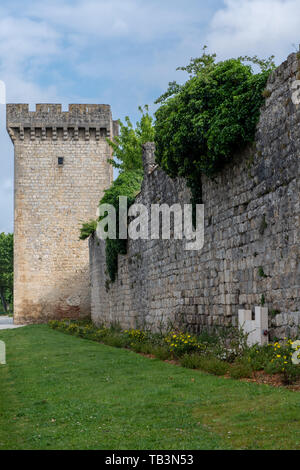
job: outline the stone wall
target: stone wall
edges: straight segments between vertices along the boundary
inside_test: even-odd
[[[300,321],[300,181],[299,168],[300,146],[300,107],[292,102],[292,85],[299,76],[300,65],[296,54],[292,54],[271,76],[267,84],[268,96],[262,109],[254,144],[233,158],[232,163],[228,164],[214,180],[203,178],[203,200],[205,207],[205,242],[202,251],[185,251],[185,241],[146,240],[128,241],[128,254],[120,257],[118,279],[113,285],[108,282],[106,273],[104,243],[95,236],[90,239],[90,258],[92,289],[92,319],[96,324],[118,322],[124,327],[146,326],[156,330],[169,324],[180,325],[196,332],[211,326],[237,325],[238,309],[251,309],[262,304],[269,308],[269,325],[271,337],[289,334],[296,335]],[[151,161],[152,145],[144,147],[144,159],[145,175],[142,190],[136,201],[144,204],[190,202],[189,192],[182,180],[171,180],[159,167],[154,167]]]
[[[7,128],[15,147],[15,201],[14,258],[15,262],[14,277],[14,323],[26,323],[45,322],[52,318],[80,318],[90,315],[90,288],[88,243],[79,240],[81,223],[95,218],[98,203],[104,191],[112,183],[112,168],[107,160],[111,155],[111,150],[106,141],[107,136],[112,137],[117,130],[117,126],[112,120],[110,107],[106,105],[70,105],[68,112],[62,112],[61,105],[46,104],[36,105],[36,112],[31,112],[26,104],[8,104],[7,109]]]

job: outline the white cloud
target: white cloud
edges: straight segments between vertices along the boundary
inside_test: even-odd
[[[3,7],[0,10],[0,79],[6,83],[7,101],[21,101],[31,102],[37,100],[45,99],[48,94],[51,99],[56,95],[55,87],[42,87],[35,79],[36,72],[41,70],[49,64],[54,57],[58,57],[62,52],[60,48],[60,42],[61,36],[50,26],[46,22],[40,21],[34,21],[26,17],[15,17],[8,10]]]
[[[277,62],[281,62],[291,52],[295,51],[295,43],[297,46],[299,41],[300,21],[300,0],[225,0],[225,6],[215,13],[210,28],[210,33],[208,34],[207,41],[211,50],[215,51],[223,57],[229,57],[248,54],[255,55],[268,56],[272,54],[276,55]]]
[[[58,45],[59,36],[54,29],[50,27],[44,22],[33,21],[27,18],[15,18],[9,15],[2,10],[0,20],[0,58],[2,68],[7,67],[12,68],[19,68],[21,65],[25,67],[29,60],[36,59],[43,61],[50,56],[60,53]]]
[[[168,34],[177,34],[185,30],[188,22],[190,28],[199,18],[195,17],[195,10],[199,9],[199,1],[191,0],[188,6],[177,0],[170,2],[162,2],[158,0],[145,1],[141,0],[78,0],[71,3],[54,0],[35,3],[30,10],[33,17],[56,25],[56,28],[62,27],[64,31],[75,31],[79,34],[86,34],[100,38],[131,37],[134,41],[147,40],[152,40],[156,37],[162,37]],[[205,12],[207,8],[203,1],[200,8]]]

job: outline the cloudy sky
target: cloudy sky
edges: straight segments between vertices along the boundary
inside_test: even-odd
[[[98,103],[111,104],[114,118],[123,118],[128,114],[135,122],[138,116],[137,107],[148,103],[153,112],[153,101],[167,88],[168,82],[175,79],[181,81],[185,79],[184,73],[175,71],[177,66],[186,65],[191,57],[196,57],[201,54],[202,45],[206,44],[211,52],[217,52],[220,59],[242,55],[258,55],[264,58],[274,53],[278,64],[298,48],[300,41],[300,0],[202,0],[102,0],[2,0],[0,6],[0,79],[6,83],[7,101],[33,104],[43,102],[52,103]],[[13,148],[5,130],[5,108],[0,104],[0,231],[13,231]]]

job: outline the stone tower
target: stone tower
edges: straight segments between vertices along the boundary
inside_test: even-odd
[[[113,176],[112,168],[107,159],[111,157],[111,151],[105,137],[113,138],[118,133],[118,123],[112,120],[110,105],[69,105],[69,112],[63,112],[60,104],[37,104],[35,112],[30,112],[28,104],[7,104],[7,130],[13,142],[15,151],[15,222],[14,231],[15,241],[14,319],[16,324],[45,322],[50,319],[71,318],[82,318],[90,315],[89,267],[88,242],[79,240],[80,228],[82,223],[96,218],[97,207],[104,190],[110,186]]]

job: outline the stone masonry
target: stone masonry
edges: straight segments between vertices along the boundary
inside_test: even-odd
[[[300,322],[300,184],[299,164],[300,152],[300,106],[292,102],[293,85],[300,76],[299,56],[293,53],[283,64],[272,73],[267,84],[266,101],[262,109],[254,144],[233,157],[232,161],[213,180],[203,177],[202,184],[205,209],[205,241],[203,250],[190,252],[184,250],[185,240],[128,240],[128,255],[119,256],[118,278],[113,285],[107,281],[104,243],[93,236],[90,240],[90,256],[92,291],[92,319],[97,325],[118,322],[124,327],[149,327],[155,330],[172,325],[183,327],[195,332],[215,326],[237,325],[239,309],[252,310],[261,305],[269,308],[269,329],[271,337],[296,336]],[[154,165],[154,144],[147,144],[144,148],[144,162],[145,174],[141,192],[136,199],[140,203],[190,203],[190,194],[183,180],[172,180],[158,167]]]
[[[60,104],[37,104],[35,112],[30,112],[27,104],[7,104],[7,129],[15,147],[15,226],[14,231],[15,241],[14,260],[15,266],[14,277],[14,320],[16,324],[44,322],[54,318],[82,318],[90,315],[90,288],[88,260],[88,243],[79,240],[80,227],[82,223],[95,218],[98,203],[104,191],[112,182],[112,168],[108,161],[111,156],[110,148],[106,141],[106,136],[111,138],[118,132],[118,124],[112,120],[110,105],[69,105],[69,112],[63,112]]]

